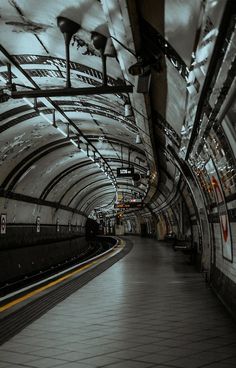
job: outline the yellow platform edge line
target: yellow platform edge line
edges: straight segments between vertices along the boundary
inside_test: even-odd
[[[31,292],[19,298],[14,300],[9,303],[5,304],[4,306],[0,307],[0,312],[6,311],[8,309],[31,297],[36,295],[58,284],[72,276],[76,275],[77,274],[91,266],[96,262],[89,263],[91,264],[86,265],[78,270],[72,272],[54,281],[50,282],[50,283]]]
[[[3,312],[20,303],[30,298],[31,297],[36,295],[58,284],[71,277],[76,275],[104,259],[108,257],[104,256],[97,260],[90,263],[66,275],[54,281],[50,282],[50,283],[31,292],[2,306],[1,308],[0,306],[0,312]],[[119,245],[123,247],[125,243],[123,240],[120,240]],[[112,252],[108,254],[110,255]],[[115,251],[114,249],[113,252]]]

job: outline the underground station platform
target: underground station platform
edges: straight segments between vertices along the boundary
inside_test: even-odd
[[[0,0],[0,368],[155,368],[236,368],[236,46],[236,0]]]

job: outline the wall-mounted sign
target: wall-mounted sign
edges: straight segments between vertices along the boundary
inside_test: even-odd
[[[6,225],[7,219],[6,214],[1,214],[1,222],[0,233],[2,234],[6,234]]]
[[[60,231],[59,218],[57,218],[56,225],[56,231],[59,232]]]
[[[134,168],[132,167],[120,167],[122,168],[117,168],[117,177],[133,177],[134,173]]]
[[[139,202],[122,202],[120,203],[115,203],[114,208],[126,209],[133,208],[141,208],[143,207],[143,203]]]
[[[134,198],[130,199],[130,202],[135,203],[142,203],[142,198]]]
[[[37,216],[36,221],[36,232],[39,233],[40,231],[40,216]]]

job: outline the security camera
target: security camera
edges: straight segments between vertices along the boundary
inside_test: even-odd
[[[135,76],[135,91],[138,93],[148,93],[149,91],[151,76],[151,68],[150,64],[146,59],[145,62],[142,58],[138,58],[138,59],[137,63],[136,63],[131,66],[130,66],[128,70],[131,75]]]
[[[150,65],[144,62],[145,61],[141,58],[138,58],[138,61],[134,64],[130,66],[128,70],[130,74],[134,76],[138,76],[146,74],[150,72]]]
[[[146,76],[151,73],[151,69],[152,69],[159,73],[162,71],[162,56],[161,52],[158,52],[158,53],[154,55],[147,52],[146,51],[146,55],[142,57],[140,55],[138,58],[137,62],[129,67],[129,73],[134,76]]]
[[[128,70],[131,75],[133,75],[133,76],[142,74],[142,63],[140,62],[138,62],[130,66]]]

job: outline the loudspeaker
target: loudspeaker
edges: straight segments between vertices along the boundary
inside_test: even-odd
[[[146,73],[148,74],[141,75],[137,75],[135,78],[135,91],[138,93],[148,93],[149,91],[150,84],[151,78],[151,73]]]
[[[137,134],[136,137],[135,143],[137,144],[141,144],[142,142],[141,143],[141,138],[139,134]]]

